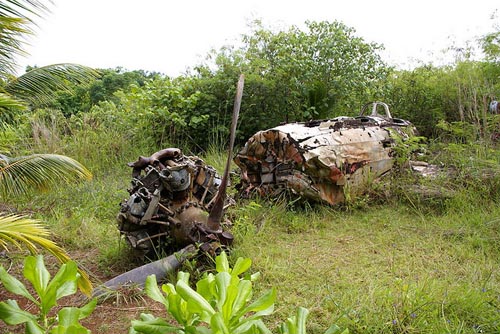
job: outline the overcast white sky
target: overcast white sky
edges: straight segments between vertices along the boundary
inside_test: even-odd
[[[406,68],[412,59],[438,62],[441,57],[440,51],[454,42],[460,44],[494,30],[492,25],[500,19],[492,20],[491,16],[500,6],[500,0],[421,0],[417,1],[363,0],[286,0],[248,0],[244,1],[224,0],[145,0],[141,1],[123,0],[55,0],[53,12],[40,22],[36,37],[31,38],[29,50],[31,56],[20,61],[22,70],[27,65],[41,66],[66,62],[77,63],[97,68],[114,68],[120,66],[128,70],[144,70],[161,72],[171,76],[178,76],[188,67],[196,65],[213,48],[218,48],[225,44],[235,44],[241,34],[248,31],[248,22],[260,17],[266,26],[277,26],[302,25],[305,21],[338,20],[356,29],[357,35],[368,41],[385,45],[384,60]]]

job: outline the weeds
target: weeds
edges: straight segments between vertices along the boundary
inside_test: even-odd
[[[500,278],[497,271],[500,258],[500,195],[499,151],[485,144],[456,144],[444,146],[433,144],[429,161],[450,171],[448,175],[425,181],[400,172],[373,182],[365,195],[359,196],[347,205],[336,207],[298,203],[284,198],[273,202],[257,199],[239,202],[229,209],[228,216],[232,222],[235,241],[231,257],[251,257],[254,270],[261,272],[261,284],[254,287],[257,295],[273,287],[279,287],[274,313],[265,323],[270,329],[277,329],[289,310],[301,305],[309,309],[308,323],[311,333],[317,333],[335,322],[352,333],[499,333]],[[140,138],[131,139],[130,134],[111,127],[112,121],[87,118],[79,127],[70,124],[72,138],[60,134],[55,149],[84,163],[94,173],[94,180],[85,184],[59,188],[53,193],[8,199],[9,205],[17,206],[18,210],[47,222],[60,243],[71,253],[82,252],[87,263],[92,263],[101,277],[128,270],[136,264],[125,243],[121,242],[114,220],[130,179],[130,171],[125,163],[135,160],[138,155],[156,151],[158,147],[147,147]],[[223,166],[225,153],[213,148],[205,159],[211,164]],[[196,272],[200,261],[187,268],[195,279],[202,277],[205,271]],[[45,151],[43,140],[35,150]],[[35,144],[25,141],[31,150]],[[420,191],[432,189],[438,194]]]

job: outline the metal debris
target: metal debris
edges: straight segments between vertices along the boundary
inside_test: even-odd
[[[274,196],[287,189],[303,197],[330,204],[337,204],[345,201],[347,197],[363,191],[369,181],[377,178],[391,170],[394,164],[394,148],[397,137],[403,140],[417,133],[411,122],[392,117],[387,104],[380,102],[374,102],[365,106],[359,117],[337,117],[333,119],[287,124],[259,132],[250,138],[234,160],[241,170],[241,183],[239,187],[241,196],[248,196],[252,193]],[[368,107],[372,107],[370,116],[364,115]],[[378,113],[383,108],[383,115]]]
[[[128,190],[130,197],[122,201],[120,211],[117,217],[120,232],[132,247],[151,257],[157,255],[170,254],[190,244],[197,243],[206,243],[205,248],[216,247],[231,244],[233,237],[230,233],[219,228],[214,229],[207,226],[207,219],[212,205],[221,183],[221,179],[214,168],[208,165],[201,159],[195,156],[184,156],[179,148],[168,148],[157,152],[149,157],[140,157],[137,161],[127,164],[133,168],[131,186]]]

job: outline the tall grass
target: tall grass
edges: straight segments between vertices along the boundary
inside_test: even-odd
[[[253,262],[252,269],[262,272],[262,279],[256,287],[256,295],[274,286],[278,289],[277,310],[272,327],[290,315],[297,306],[310,308],[308,327],[310,333],[321,333],[334,322],[354,333],[500,333],[500,264],[499,151],[479,147],[446,146],[432,160],[454,168],[448,176],[421,182],[403,175],[374,184],[371,192],[342,207],[328,207],[314,204],[297,206],[283,198],[272,202],[260,199],[239,202],[228,211],[236,239],[232,256],[250,257]],[[88,122],[58,126],[58,134],[29,144],[32,151],[66,154],[84,163],[94,174],[94,179],[87,183],[62,186],[53,192],[8,200],[9,204],[47,222],[62,244],[73,254],[77,254],[85,265],[110,275],[125,271],[133,266],[127,246],[120,242],[115,217],[130,181],[130,170],[125,163],[135,160],[138,155],[148,155],[160,149],[108,123],[97,124]],[[214,145],[202,158],[222,173],[227,154]],[[439,199],[427,198],[407,185],[423,187],[433,186],[450,192]]]
[[[476,332],[480,327],[483,332],[495,333],[500,329],[500,318],[498,262],[500,254],[498,246],[498,227],[500,210],[496,207],[486,211],[478,219],[476,211],[458,217],[454,214],[437,218],[427,216],[423,220],[413,214],[412,209],[402,206],[378,206],[362,212],[341,212],[323,208],[293,213],[294,220],[301,223],[299,230],[291,229],[289,223],[275,218],[289,216],[288,212],[275,206],[262,205],[259,209],[239,208],[246,213],[249,224],[258,223],[259,228],[250,228],[240,221],[238,229],[246,231],[237,239],[236,254],[251,256],[255,269],[261,271],[266,284],[260,288],[279,287],[277,320],[287,315],[294,306],[301,305],[311,310],[310,323],[313,332],[333,323],[348,327],[352,333],[407,333]]]

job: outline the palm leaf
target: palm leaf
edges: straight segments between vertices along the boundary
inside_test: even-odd
[[[0,67],[3,69],[0,72],[2,79],[6,80],[9,74],[14,73],[16,68],[15,61],[15,56],[25,56],[28,54],[24,51],[23,44],[24,44],[23,37],[30,32],[25,27],[25,21],[19,18],[1,17],[0,15],[0,30],[1,34],[0,43]]]
[[[34,104],[41,105],[47,104],[53,101],[56,91],[64,91],[72,93],[74,88],[68,83],[79,84],[89,84],[94,81],[99,76],[99,72],[89,67],[77,64],[67,63],[49,65],[44,67],[36,68],[8,82],[4,88],[7,93],[17,98]]]
[[[26,0],[3,0],[0,4],[0,16],[8,17],[11,16],[18,17],[28,21],[34,23],[34,18],[42,16],[50,11],[46,3],[52,3],[52,1]]]
[[[0,156],[0,195],[15,196],[28,193],[33,189],[43,191],[48,189],[56,184],[63,182],[68,183],[80,180],[90,180],[93,176],[84,166],[77,161],[66,156],[51,154],[35,154],[33,155],[9,158],[5,156]]]
[[[26,43],[26,36],[34,34],[31,26],[36,25],[35,19],[43,17],[43,15],[49,12],[49,8],[43,3],[51,3],[51,1],[25,0],[4,0],[0,2],[0,32],[1,36],[0,41],[0,78],[5,80],[9,74],[13,74],[16,69],[15,56],[25,56],[27,53],[23,50]]]
[[[0,247],[8,251],[8,244],[11,244],[20,249],[24,246],[33,254],[39,253],[37,247],[41,247],[56,257],[62,263],[67,263],[70,259],[65,250],[48,238],[50,233],[45,226],[40,221],[23,216],[13,215],[4,215],[0,214]],[[81,291],[89,295],[93,289],[88,274],[81,270],[79,270],[81,277],[79,284]]]
[[[26,107],[23,102],[18,100],[11,96],[0,92],[0,113],[2,109],[7,108],[11,110],[20,111],[24,110]]]

